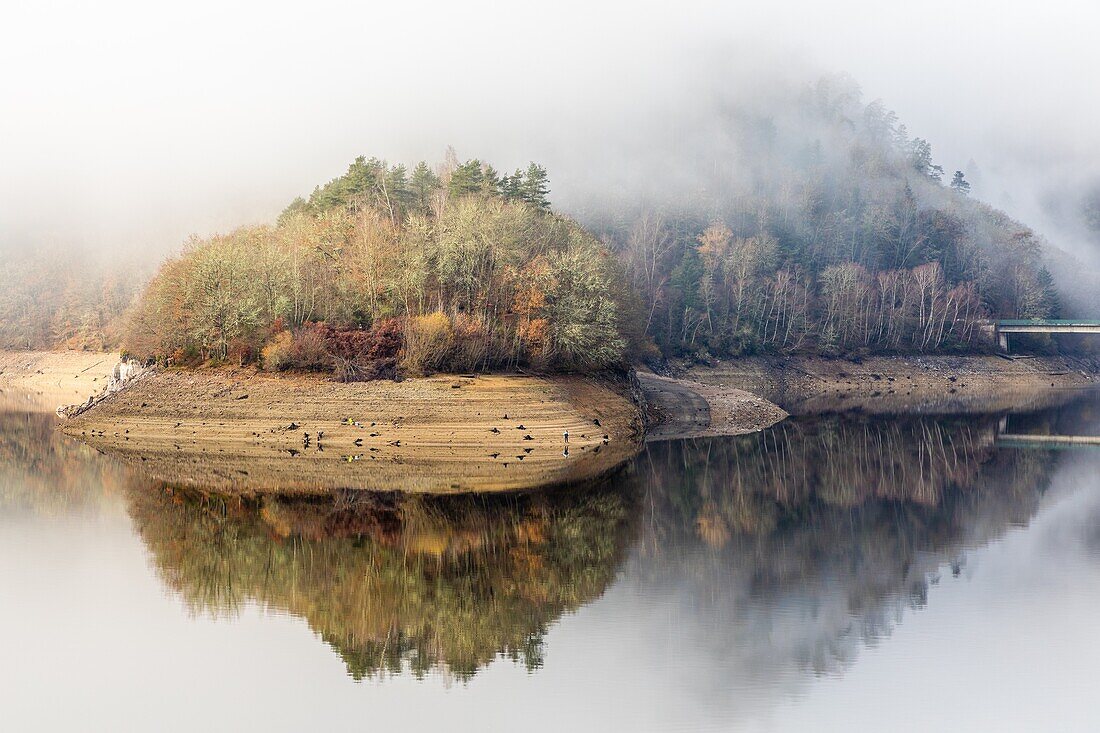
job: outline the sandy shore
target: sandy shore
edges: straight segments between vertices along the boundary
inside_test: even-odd
[[[175,484],[239,493],[315,493],[341,488],[441,493],[527,489],[590,480],[618,466],[637,452],[643,432],[636,405],[610,386],[580,377],[543,378],[505,375],[473,377],[440,376],[394,382],[342,384],[314,375],[269,375],[250,369],[221,369],[168,370],[149,375],[84,414],[64,423],[64,432],[134,464],[156,478]]]
[[[1064,357],[1043,357],[1009,360],[996,356],[891,356],[856,360],[795,357],[780,359],[750,358],[726,362],[713,367],[694,366],[684,371],[684,378],[717,387],[736,387],[767,399],[796,415],[852,410],[876,413],[917,413],[934,414],[1028,410],[1048,406],[1068,397],[1071,392],[1100,385],[1100,377],[1091,363]]]
[[[82,402],[105,386],[113,368],[119,359],[118,354],[80,351],[26,352],[0,351],[0,408],[53,412],[59,405]]]

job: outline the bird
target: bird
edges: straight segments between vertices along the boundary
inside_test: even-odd
[[[601,427],[601,424],[599,419],[594,419],[593,422],[594,425],[598,427]]]
[[[519,430],[524,430],[526,429],[524,425],[520,424],[521,425],[518,425],[516,429]]]
[[[297,423],[293,422],[288,425],[286,429],[289,430],[296,430],[300,428],[300,427]]]
[[[494,427],[489,431],[495,434],[499,434],[500,432],[500,430],[498,428]]]
[[[524,452],[528,454],[532,452],[533,450],[533,448],[523,448]]]
[[[322,431],[318,431],[317,436],[317,440],[320,441],[323,437],[324,436],[324,432]]]
[[[497,453],[491,453],[493,454],[489,454],[491,458],[496,459],[501,454]]]
[[[528,441],[533,440],[533,438],[532,436],[528,434],[523,437],[523,440]]]

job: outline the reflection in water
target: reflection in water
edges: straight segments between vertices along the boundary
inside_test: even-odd
[[[653,444],[639,464],[644,490],[642,532],[628,575],[651,594],[666,593],[682,600],[683,623],[706,634],[715,665],[726,672],[741,670],[759,684],[792,668],[821,672],[837,671],[853,659],[860,643],[871,643],[889,633],[905,607],[922,607],[945,565],[956,575],[962,572],[967,550],[995,539],[1011,526],[1026,524],[1036,512],[1055,460],[1051,453],[994,450],[995,421],[911,419],[877,420],[833,417],[784,423],[758,435],[729,440],[716,439]]]
[[[244,501],[158,490],[133,492],[130,512],[166,584],[181,594],[191,609],[219,614],[236,612],[247,599],[303,617],[342,657],[354,678],[409,670],[419,676],[437,665],[464,679],[501,654],[534,669],[541,665],[543,636],[550,622],[601,595],[623,559],[631,510],[623,493],[597,487],[552,495],[479,498],[368,495],[349,492],[330,499],[265,499]]]
[[[354,679],[443,671],[465,680],[503,656],[532,671],[556,653],[551,628],[566,614],[577,612],[569,628],[595,649],[595,610],[634,633],[618,664],[676,665],[674,677],[713,702],[736,689],[785,690],[818,674],[843,674],[864,646],[886,638],[909,610],[923,606],[941,576],[968,574],[967,555],[1035,517],[1055,469],[1070,454],[998,448],[998,434],[1097,434],[1099,401],[1089,400],[1069,408],[1008,418],[827,417],[791,420],[754,436],[650,444],[632,464],[601,485],[564,491],[478,498],[343,493],[324,498],[229,498],[156,484],[56,433],[48,415],[0,414],[0,520],[26,512],[40,517],[93,504],[94,486],[120,498],[160,580],[197,616],[240,618],[251,604],[303,619],[337,653]],[[1080,536],[1100,546],[1091,514],[1081,522]],[[639,689],[637,695],[659,695],[663,690]],[[541,681],[551,676],[548,668],[531,677]]]
[[[1028,523],[1054,463],[1051,453],[995,450],[996,420],[829,418],[788,422],[758,435],[652,444],[634,465],[606,485],[558,493],[479,498],[376,495],[347,492],[328,499],[234,499],[142,485],[130,494],[130,512],[163,580],[196,612],[230,615],[249,600],[302,617],[342,656],[352,677],[443,668],[464,679],[502,654],[533,669],[542,663],[544,632],[558,617],[600,597],[622,567],[653,594],[669,587],[690,595],[695,616],[683,622],[714,631],[712,647],[722,666],[743,655],[757,660],[753,674],[790,665],[818,672],[835,670],[852,659],[859,645],[886,635],[904,607],[922,605],[943,564],[960,573],[967,548],[993,540],[1009,526]],[[759,633],[782,619],[784,634]]]
[[[63,437],[56,430],[57,420],[52,414],[37,412],[17,412],[0,410],[0,520],[21,512],[48,515],[77,510],[93,510],[101,490],[114,493],[133,478],[131,472],[111,461],[101,460],[94,449]]]

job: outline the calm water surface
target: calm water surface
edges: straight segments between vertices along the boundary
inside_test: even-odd
[[[1100,449],[1031,440],[1025,436],[1100,436],[1100,398],[1087,395],[1057,410],[1014,416],[874,419],[856,416],[792,420],[755,437],[656,443],[606,485],[545,495],[446,501],[349,494],[314,500],[236,500],[175,491],[54,432],[50,415],[0,411],[0,728],[7,730],[752,730],[1100,730],[1095,678],[1100,652]]]

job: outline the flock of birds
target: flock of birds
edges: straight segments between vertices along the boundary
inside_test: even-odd
[[[302,450],[310,449],[314,444],[314,437],[308,432],[302,432]],[[280,431],[287,432],[300,430],[302,426],[294,421],[287,425],[272,429],[272,432]],[[323,452],[325,432],[318,429],[315,438],[316,450]],[[515,425],[516,430],[524,432],[522,441],[534,441],[535,439],[524,424]],[[366,429],[364,424],[349,417],[344,419],[341,424],[345,426]],[[567,429],[563,433],[563,457],[569,457],[569,433]],[[515,459],[522,461],[534,451],[535,447],[524,447],[521,454],[516,454]],[[364,454],[348,454],[341,457],[344,461],[351,462],[361,460]],[[609,434],[603,434],[601,446],[596,446],[593,453],[598,453],[603,445],[609,445]],[[356,437],[351,443],[357,448],[361,448],[364,443],[363,437]],[[302,451],[292,448],[287,451],[293,457],[301,455]],[[488,432],[498,435],[503,434],[499,427],[491,427]],[[388,441],[387,445],[400,448],[401,440]],[[494,452],[487,455],[494,460],[501,457],[502,453]],[[374,438],[382,436],[380,432],[371,432],[368,437]],[[593,424],[597,427],[603,427],[598,419],[594,419]],[[368,427],[374,428],[377,423],[371,422]],[[506,421],[510,417],[506,414],[501,417]],[[370,451],[376,451],[379,449],[371,446]],[[502,464],[506,467],[509,465],[507,461]],[[588,438],[585,433],[581,438]]]
[[[291,457],[297,457],[304,451],[315,447],[318,452],[324,452],[326,431],[317,430],[315,435],[306,431],[302,432],[302,450],[294,448],[286,449]],[[368,425],[349,417],[340,422],[342,426],[353,427],[362,430],[376,427],[376,423],[372,422]],[[268,432],[275,433],[297,432],[303,426],[293,421],[288,424],[274,427]],[[569,446],[570,433],[566,429],[562,435],[562,457],[570,457]],[[519,423],[513,429],[523,432],[522,441],[536,441],[524,423]],[[535,451],[535,447],[523,447],[521,453],[515,455],[515,460],[522,461]],[[340,456],[344,461],[351,462],[362,460],[364,455],[359,453]],[[603,446],[609,445],[610,437],[606,433],[602,435],[602,443],[594,448],[593,453],[598,453]],[[351,441],[355,448],[363,448],[364,438],[360,436]],[[487,454],[490,459],[497,460],[503,455],[500,451]],[[387,446],[401,447],[401,439],[388,441]],[[503,430],[494,426],[488,431],[495,435],[501,435]],[[104,436],[104,431],[90,428],[91,435]],[[382,433],[377,431],[370,432],[368,437],[374,438],[382,437]],[[183,427],[183,421],[177,421],[172,428],[176,429]],[[599,418],[592,420],[595,427],[602,428]],[[379,451],[378,447],[369,447],[370,453]],[[262,434],[254,432],[253,437],[260,438]],[[507,468],[510,462],[505,460],[502,465]],[[508,420],[509,416],[505,413],[501,419]],[[175,444],[177,450],[181,449],[181,445]],[[582,434],[582,438],[588,438],[587,434]],[[376,457],[370,456],[372,460]]]

